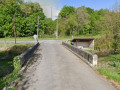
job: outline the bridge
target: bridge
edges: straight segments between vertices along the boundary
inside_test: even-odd
[[[79,58],[72,53],[60,44],[63,42],[59,40],[46,40],[44,41],[40,41],[41,45],[35,56],[34,60],[35,62],[31,65],[23,76],[23,78],[19,84],[19,87],[17,87],[21,90],[116,90],[114,86],[109,82],[105,79],[100,76],[88,65]]]

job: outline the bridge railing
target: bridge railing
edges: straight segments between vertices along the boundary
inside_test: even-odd
[[[90,53],[81,49],[78,49],[78,48],[67,43],[66,42],[62,42],[62,45],[66,46],[67,48],[71,50],[78,55],[83,58],[89,63],[93,66],[96,66],[97,64],[97,59],[98,59],[97,55],[93,54]]]
[[[26,64],[31,57],[31,55],[32,57],[34,53],[40,44],[38,43],[36,44],[30,48],[22,54],[20,56],[21,62],[23,67],[25,64]]]

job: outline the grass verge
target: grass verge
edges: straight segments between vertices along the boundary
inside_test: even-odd
[[[115,71],[103,68],[102,68],[98,69],[98,70],[101,75],[105,75],[107,78],[108,79],[113,80],[119,83],[120,85],[120,74]]]
[[[120,84],[120,54],[111,54],[113,55],[109,55],[105,57],[100,57],[98,61],[98,68],[97,69],[100,74],[106,76],[107,78],[108,79],[113,80],[118,83]]]
[[[100,38],[102,36],[100,35],[93,36],[89,35],[77,35],[79,36],[74,36],[74,38],[91,38],[89,37],[94,38]],[[33,36],[29,36],[31,37],[17,37],[17,41],[34,41],[34,40]],[[39,36],[39,40],[56,40],[56,37],[54,36],[50,36],[46,35],[40,38]],[[72,39],[72,36],[59,36],[57,40],[68,39]],[[14,41],[15,40],[14,37],[8,37],[7,36],[6,41]],[[0,41],[5,41],[5,38],[0,38]]]

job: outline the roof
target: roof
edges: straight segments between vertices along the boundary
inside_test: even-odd
[[[72,42],[77,42],[75,41],[80,42],[88,42],[94,40],[94,38],[74,38],[73,40],[72,38]]]

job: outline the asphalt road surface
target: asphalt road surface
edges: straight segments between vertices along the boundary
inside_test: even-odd
[[[30,69],[29,68],[29,72],[26,76],[25,74],[26,77],[29,76],[29,78],[24,78],[23,80],[23,84],[21,85],[21,89],[26,90],[116,90],[112,84],[98,75],[97,76],[96,72],[92,69],[85,63],[69,51],[60,44],[62,42],[53,40],[51,40],[49,41],[45,41],[41,43],[41,51],[38,51],[38,55],[40,53],[42,54],[42,58],[35,58],[39,60],[37,60],[37,65],[36,65]],[[32,69],[35,68],[34,70]]]

